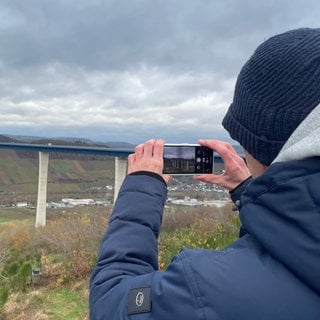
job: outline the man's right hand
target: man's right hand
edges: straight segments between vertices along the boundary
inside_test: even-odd
[[[230,191],[234,189],[251,175],[246,165],[244,160],[242,159],[231,145],[230,143],[225,142],[217,140],[199,140],[200,145],[208,147],[220,155],[224,163],[224,171],[220,174],[205,174],[196,176],[195,179],[201,181],[209,183],[216,184],[225,188]]]

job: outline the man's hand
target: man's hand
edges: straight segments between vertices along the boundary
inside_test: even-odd
[[[153,139],[148,141],[143,144],[139,144],[135,149],[135,153],[128,156],[128,174],[139,171],[149,171],[158,174],[163,177],[163,179],[167,182],[172,178],[168,175],[163,175],[163,160],[164,140],[159,140]]]
[[[224,163],[224,171],[220,175],[212,174],[197,175],[194,179],[201,181],[216,184],[221,186],[229,190],[229,191],[235,189],[238,185],[249,177],[250,177],[250,173],[244,161],[237,153],[231,145],[231,144],[222,141],[216,140],[199,140],[199,144],[208,147],[218,153],[221,157]]]

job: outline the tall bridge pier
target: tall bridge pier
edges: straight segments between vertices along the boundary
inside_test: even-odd
[[[38,189],[37,201],[36,214],[36,219],[35,226],[36,228],[41,227],[46,225],[46,216],[47,194],[48,173],[49,157],[49,152],[39,152],[39,166]],[[114,204],[117,198],[120,188],[125,177],[127,173],[127,158],[115,157],[115,173],[114,196]]]
[[[36,220],[35,227],[40,227],[45,225],[46,223],[46,219],[47,189],[48,171],[49,157],[49,153],[45,152],[39,152],[39,166],[38,189],[37,203],[36,212]]]
[[[114,204],[116,200],[117,199],[120,188],[122,184],[127,173],[127,159],[125,158],[115,157],[115,173],[114,192]]]

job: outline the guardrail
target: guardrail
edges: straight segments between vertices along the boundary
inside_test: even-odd
[[[47,144],[49,145],[37,144],[11,143],[0,143],[0,149],[10,149],[20,151],[18,150],[24,151],[43,152],[50,153],[54,152],[55,153],[72,153],[89,154],[110,156],[117,157],[126,157],[130,154],[134,152],[134,149],[124,148],[112,148],[92,146],[87,146],[61,145],[55,145]]]

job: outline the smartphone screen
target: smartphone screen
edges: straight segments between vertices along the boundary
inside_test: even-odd
[[[167,174],[176,175],[187,175],[208,174],[213,172],[213,151],[206,147],[198,145],[175,145],[165,144],[164,149],[164,168],[163,173]]]

